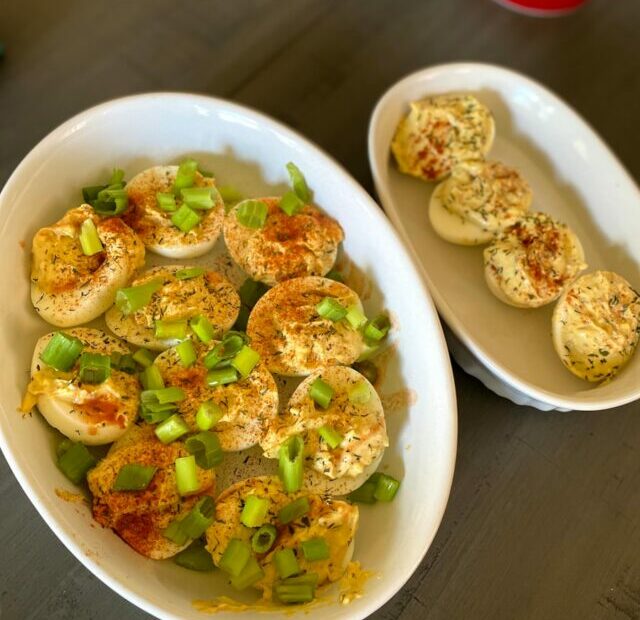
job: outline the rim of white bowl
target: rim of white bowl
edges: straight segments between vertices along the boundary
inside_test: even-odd
[[[591,132],[598,143],[616,163],[632,185],[638,189],[633,178],[617,156],[604,141],[596,130],[569,104],[541,83],[519,72],[495,64],[470,62],[456,62],[430,66],[411,73],[400,79],[384,92],[378,101],[371,115],[368,130],[368,157],[377,194],[384,208],[405,242],[428,285],[429,290],[439,312],[444,320],[454,333],[482,364],[500,380],[527,396],[561,409],[589,411],[610,409],[630,403],[640,398],[640,386],[620,396],[600,399],[574,398],[538,387],[517,377],[505,366],[495,362],[483,347],[477,345],[469,336],[463,324],[455,316],[448,303],[433,284],[422,264],[395,207],[388,188],[380,181],[380,171],[385,164],[386,158],[381,158],[376,155],[375,140],[380,118],[390,102],[403,92],[410,85],[438,72],[469,71],[481,71],[499,73],[528,84],[541,91],[556,104],[569,110],[574,114],[578,123]],[[592,390],[584,390],[585,395],[593,394]]]
[[[24,170],[40,157],[42,151],[97,116],[107,114],[114,108],[136,102],[161,99],[188,102],[203,102],[228,109],[242,115],[252,117],[276,132],[285,136],[303,150],[314,150],[326,164],[335,168],[344,184],[363,197],[366,208],[378,221],[378,225],[385,227],[398,244],[404,269],[414,273],[419,296],[423,299],[425,313],[431,313],[436,329],[433,335],[439,345],[439,360],[443,373],[442,393],[445,397],[448,413],[448,446],[449,457],[446,470],[439,480],[438,501],[433,530],[424,540],[421,551],[404,575],[391,574],[375,600],[366,606],[359,618],[364,618],[377,610],[399,592],[423,560],[440,526],[449,497],[454,473],[457,448],[457,408],[455,386],[447,347],[434,303],[422,277],[419,265],[399,234],[373,199],[342,165],[320,147],[297,132],[266,114],[244,105],[221,98],[201,94],[170,91],[158,91],[115,98],[93,106],[75,115],[52,130],[34,146],[13,171],[0,193],[0,210]],[[15,459],[8,437],[0,423],[0,447],[12,471],[28,498],[55,535],[84,566],[115,592],[144,611],[166,620],[181,620],[177,616],[134,591],[126,584],[114,577],[84,553],[82,548],[64,528],[55,527],[56,519],[46,503],[52,498],[29,481]]]

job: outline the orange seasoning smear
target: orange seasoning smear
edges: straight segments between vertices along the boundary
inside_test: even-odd
[[[78,493],[74,493],[61,488],[55,488],[54,491],[57,497],[67,502],[72,503],[89,503],[83,494]]]
[[[385,413],[396,413],[404,410],[410,406],[414,405],[417,401],[417,394],[415,391],[408,388],[404,388],[386,395],[381,395],[381,399]]]
[[[359,598],[364,595],[364,587],[367,581],[376,574],[374,572],[363,569],[360,563],[356,561],[353,561],[348,564],[346,572],[339,582],[340,587],[339,600],[341,604],[346,605]]]

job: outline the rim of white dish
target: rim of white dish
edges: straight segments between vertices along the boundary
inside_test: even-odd
[[[586,130],[590,130],[597,142],[618,165],[631,184],[637,187],[634,180],[617,156],[604,141],[596,130],[569,104],[541,83],[517,71],[489,63],[458,62],[435,65],[412,72],[395,83],[380,97],[370,117],[368,133],[368,155],[371,171],[378,196],[385,210],[400,233],[426,281],[439,313],[454,333],[483,365],[499,379],[529,397],[565,410],[576,410],[589,411],[609,409],[627,404],[640,398],[640,386],[621,396],[604,398],[600,400],[572,398],[559,393],[543,389],[517,377],[505,366],[494,361],[484,348],[476,344],[469,336],[461,321],[457,319],[450,306],[434,285],[418,256],[396,209],[387,186],[380,182],[380,171],[387,161],[386,156],[381,159],[376,155],[375,142],[379,120],[389,102],[393,99],[409,85],[430,75],[445,72],[471,70],[500,73],[539,89],[556,104],[571,111]],[[586,390],[584,395],[589,395],[592,391]]]
[[[397,243],[404,269],[414,273],[419,295],[423,300],[426,312],[432,315],[436,329],[433,335],[439,345],[439,360],[444,376],[442,392],[446,397],[448,416],[448,445],[444,447],[450,453],[444,474],[439,480],[438,505],[434,513],[436,526],[423,542],[421,551],[405,574],[389,574],[380,594],[366,605],[358,618],[364,618],[373,613],[399,592],[423,560],[440,526],[449,497],[454,473],[457,448],[457,408],[455,386],[447,347],[434,303],[422,277],[419,264],[399,234],[373,199],[340,163],[318,146],[297,132],[269,116],[250,107],[207,95],[170,91],[160,91],[115,98],[93,106],[75,115],[55,128],[37,143],[21,161],[12,173],[0,192],[0,210],[24,169],[41,156],[41,151],[50,148],[60,139],[82,127],[96,117],[107,115],[115,108],[148,100],[177,100],[186,103],[206,102],[253,118],[274,131],[285,136],[300,149],[316,151],[326,164],[335,168],[344,183],[361,196],[370,214],[377,219],[379,225],[386,228]],[[134,591],[125,583],[121,582],[84,553],[82,548],[63,527],[55,527],[57,520],[47,506],[50,496],[32,484],[15,459],[8,437],[0,423],[0,447],[22,489],[46,523],[77,560],[115,592],[146,612],[167,620],[181,620],[177,616]],[[44,153],[45,159],[51,153]]]

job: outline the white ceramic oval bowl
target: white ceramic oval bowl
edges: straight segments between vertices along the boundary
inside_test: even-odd
[[[380,209],[341,167],[298,134],[259,113],[228,102],[201,96],[163,93],[130,97],[99,105],[67,121],[38,144],[19,165],[0,195],[0,278],[5,298],[0,307],[0,350],[5,352],[3,371],[0,375],[0,443],[5,456],[28,497],[59,538],[87,568],[123,597],[159,618],[203,618],[191,601],[233,594],[220,573],[197,574],[170,563],[150,561],[135,553],[111,531],[95,526],[87,507],[58,499],[55,488],[74,490],[54,466],[51,433],[38,414],[23,419],[16,410],[28,379],[29,361],[36,338],[52,329],[38,317],[29,303],[29,248],[33,234],[40,226],[56,221],[66,209],[77,205],[80,187],[105,177],[113,166],[124,167],[128,177],[151,164],[179,161],[189,153],[208,166],[228,171],[227,180],[248,193],[259,192],[262,185],[286,182],[285,163],[294,160],[304,172],[320,206],[339,220],[346,233],[345,252],[373,283],[372,305],[391,309],[400,327],[393,337],[398,354],[388,368],[383,393],[409,388],[415,392],[416,402],[388,419],[391,444],[383,462],[404,481],[402,489],[393,503],[362,508],[354,558],[378,575],[367,583],[365,596],[348,606],[325,605],[310,609],[307,618],[366,618],[401,588],[423,558],[439,525],[450,490],[456,450],[456,418],[455,395],[449,359],[436,311],[410,256]],[[219,618],[253,617],[252,611],[218,614]]]
[[[383,207],[417,257],[440,314],[451,330],[446,334],[452,354],[462,367],[494,391],[516,402],[546,410],[600,410],[628,403],[640,397],[640,352],[609,384],[593,385],[576,378],[564,368],[554,350],[550,336],[553,304],[537,310],[522,310],[505,305],[490,293],[483,278],[482,248],[451,245],[437,236],[429,223],[427,209],[433,186],[399,173],[389,155],[389,146],[398,122],[407,111],[409,102],[437,93],[470,92],[491,108],[496,121],[496,140],[488,156],[519,168],[534,190],[533,210],[545,211],[566,222],[577,233],[585,249],[589,270],[604,269],[615,271],[640,288],[640,194],[632,179],[602,140],[574,110],[543,86],[513,71],[485,64],[462,63],[431,67],[415,73],[396,83],[382,96],[371,117],[369,132],[369,159],[376,188]]]

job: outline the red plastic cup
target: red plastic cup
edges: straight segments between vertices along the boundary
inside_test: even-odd
[[[495,0],[500,4],[505,7],[524,14],[536,16],[547,16],[551,17],[564,15],[572,12],[576,10],[586,2],[586,0]]]

